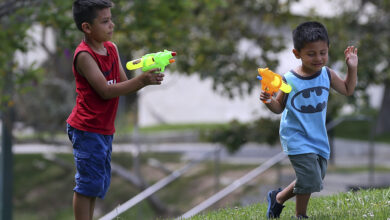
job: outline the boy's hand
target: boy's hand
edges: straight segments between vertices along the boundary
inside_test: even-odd
[[[267,101],[269,101],[271,98],[271,94],[268,93],[262,90],[260,94],[260,100],[264,102]]]
[[[143,81],[144,85],[159,85],[163,81],[164,75],[164,74],[159,73],[160,71],[161,70],[157,68],[155,69],[154,69],[147,71],[142,74],[143,76]]]
[[[358,49],[353,46],[348,46],[345,50],[344,52],[345,56],[345,60],[348,67],[349,68],[357,68],[358,64],[358,58],[357,53]]]

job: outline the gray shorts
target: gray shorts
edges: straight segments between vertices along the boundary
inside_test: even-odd
[[[323,188],[323,184],[322,180],[324,179],[327,168],[327,160],[319,155],[312,153],[308,153],[310,154],[289,155],[290,161],[295,171],[296,175],[296,183],[294,188],[293,193],[298,194],[309,194],[315,192],[320,192]]]

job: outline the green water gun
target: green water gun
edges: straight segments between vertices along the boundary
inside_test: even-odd
[[[142,68],[142,71],[148,71],[152,69],[159,68],[160,72],[164,72],[166,66],[176,61],[172,59],[175,55],[176,57],[176,52],[168,51],[169,50],[165,50],[162,52],[152,53],[144,55],[143,57],[132,61],[127,62],[126,67],[128,70],[132,70],[140,68]]]

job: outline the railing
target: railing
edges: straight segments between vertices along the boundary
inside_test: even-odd
[[[231,184],[226,187],[203,202],[193,208],[181,216],[179,219],[188,218],[193,216],[204,210],[217,202],[223,198],[228,195],[241,186],[245,184],[253,179],[277,163],[286,158],[286,154],[283,152],[281,152],[276,155],[242,177],[236,180]]]
[[[115,218],[124,212],[137,204],[150,196],[181,176],[188,170],[194,166],[198,164],[212,155],[214,155],[214,151],[212,151],[204,154],[202,157],[192,161],[181,168],[173,172],[169,175],[143,191],[132,198],[123,204],[119,206],[104,216],[99,219],[101,220],[110,220]]]

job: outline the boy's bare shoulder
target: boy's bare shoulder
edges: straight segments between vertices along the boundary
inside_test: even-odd
[[[85,72],[86,72],[85,70],[89,69],[92,67],[97,66],[97,64],[90,53],[86,51],[82,51],[76,56],[75,61],[75,67],[78,72],[82,75],[84,76]]]
[[[85,51],[81,51],[76,57],[76,65],[79,65],[80,63],[81,61],[81,63],[86,62],[96,62],[93,58],[91,54],[89,52]]]

